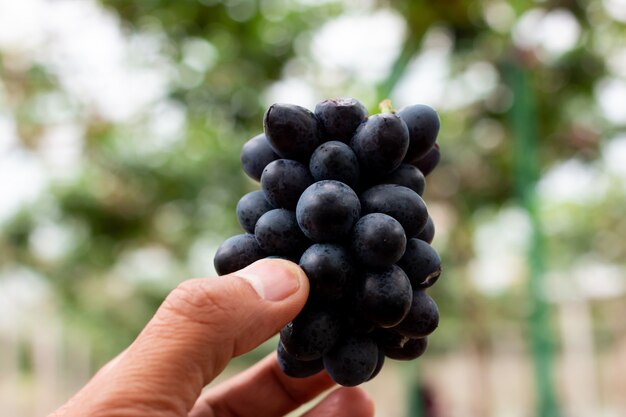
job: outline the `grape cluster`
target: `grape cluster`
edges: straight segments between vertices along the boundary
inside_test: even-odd
[[[260,182],[261,190],[245,194],[237,205],[237,218],[246,233],[229,238],[218,249],[214,262],[219,275],[229,274],[265,257],[285,258],[299,264],[310,280],[310,295],[305,307],[296,318],[281,330],[277,351],[280,367],[290,377],[306,377],[325,369],[338,384],[354,386],[372,379],[382,368],[385,357],[398,360],[410,360],[419,357],[426,349],[428,336],[439,324],[438,306],[425,290],[437,281],[441,271],[440,257],[430,244],[434,236],[434,226],[422,197],[425,185],[424,177],[439,163],[439,146],[435,143],[439,128],[439,116],[430,106],[413,104],[397,112],[389,111],[369,116],[364,106],[356,99],[342,98],[320,102],[313,112],[297,105],[273,104],[264,115],[264,133],[251,138],[243,147],[241,157],[243,168],[248,176]]]

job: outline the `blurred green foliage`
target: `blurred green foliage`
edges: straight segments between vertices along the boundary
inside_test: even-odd
[[[102,5],[121,18],[128,33],[150,33],[162,38],[160,53],[174,63],[167,98],[185,110],[185,125],[181,139],[163,151],[147,151],[134,143],[150,141],[141,119],[116,123],[77,108],[75,113],[85,128],[81,170],[73,180],[53,182],[39,202],[24,209],[4,225],[0,245],[0,261],[5,264],[19,263],[41,272],[49,281],[69,322],[92,342],[98,363],[127,345],[149,318],[170,288],[193,273],[191,254],[198,252],[209,259],[220,240],[239,231],[233,210],[239,197],[257,186],[244,176],[239,166],[239,152],[243,143],[262,129],[263,94],[296,58],[310,64],[309,45],[313,32],[351,7],[349,2],[220,1],[214,0],[154,0],[137,2],[102,0]],[[495,334],[510,334],[510,323],[528,314],[525,287],[519,283],[487,301],[468,279],[468,267],[475,258],[473,238],[481,220],[514,203],[513,147],[507,114],[512,98],[504,72],[507,65],[518,65],[532,74],[531,82],[537,102],[540,173],[564,159],[576,158],[591,164],[600,156],[601,138],[619,131],[620,127],[600,114],[594,95],[597,81],[607,75],[606,50],[595,46],[609,33],[622,34],[624,25],[611,19],[591,1],[548,0],[543,2],[517,1],[509,4],[517,18],[532,8],[568,10],[576,17],[582,33],[576,47],[555,59],[543,58],[537,49],[515,46],[510,30],[495,30],[486,20],[486,8],[502,7],[502,2],[461,0],[436,2],[410,1],[380,2],[372,7],[395,9],[407,22],[404,44],[387,77],[366,90],[370,97],[394,96],[394,88],[422,49],[424,37],[432,29],[443,29],[452,40],[451,77],[460,76],[474,62],[489,62],[497,71],[497,86],[487,97],[442,113],[442,164],[428,180],[426,198],[445,213],[447,235],[435,243],[441,251],[445,268],[444,277],[433,291],[442,311],[443,323],[432,343],[433,352],[458,348],[461,339],[479,350],[486,350]],[[618,236],[626,234],[622,211],[624,199],[617,191],[610,200],[587,207],[548,207],[543,214],[546,222],[566,214],[575,217],[569,226],[548,235],[549,268],[565,268],[580,255],[591,252],[608,253],[606,260],[623,264],[626,245]],[[0,74],[10,97],[19,135],[25,147],[36,151],[39,138],[46,125],[33,111],[35,100],[44,92],[59,90],[59,80],[45,68],[35,65],[23,72],[10,68],[0,54]],[[172,258],[169,280],[125,280],[119,263],[135,251],[155,247]],[[44,260],[32,252],[31,236],[42,219],[61,225],[74,237],[71,249],[60,259]],[[200,70],[186,60],[188,50],[196,46],[215,55],[210,65]],[[593,237],[598,229],[613,237],[609,249],[604,239]],[[354,85],[346,82],[346,90],[355,91]],[[604,33],[592,29],[601,23]],[[375,99],[365,105],[375,109]]]

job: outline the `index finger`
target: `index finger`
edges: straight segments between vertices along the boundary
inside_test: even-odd
[[[282,416],[314,398],[331,387],[336,385],[325,371],[306,378],[293,378],[284,374],[278,365],[276,353],[271,353],[259,363],[222,384],[210,389],[200,397],[191,411],[188,417],[197,417],[232,416],[242,417],[263,415],[267,417]]]

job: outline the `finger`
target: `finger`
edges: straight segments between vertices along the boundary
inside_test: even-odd
[[[171,292],[146,327],[118,361],[90,391],[97,390],[97,396],[85,395],[87,405],[97,410],[114,406],[124,411],[140,409],[148,412],[152,410],[167,411],[175,415],[185,415],[193,406],[203,387],[221,371],[232,357],[248,352],[275,334],[301,310],[308,295],[308,282],[304,273],[295,263],[277,259],[260,260],[240,271],[222,277],[188,280]]]
[[[355,387],[348,388],[342,387],[332,392],[312,409],[301,417],[374,417],[374,404],[370,397],[363,389]]]
[[[102,378],[104,378],[106,374],[110,372],[118,364],[125,353],[128,349],[124,349],[123,351],[118,354],[112,359],[100,368],[93,377],[89,383],[93,383],[98,381]]]
[[[253,367],[208,391],[199,399],[188,417],[235,416],[241,417],[262,415],[266,417],[281,416],[311,400],[335,384],[325,372],[321,372],[313,376],[305,378],[293,378],[286,375],[280,370],[275,352]]]

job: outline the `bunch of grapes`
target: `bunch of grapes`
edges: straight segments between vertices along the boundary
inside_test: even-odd
[[[306,377],[325,369],[338,384],[353,387],[378,375],[386,357],[398,360],[412,360],[423,354],[427,345],[427,337],[439,324],[438,306],[425,290],[437,281],[441,271],[440,257],[430,245],[434,235],[434,226],[421,195],[425,186],[424,178],[438,163],[440,154],[436,139],[440,124],[437,113],[427,105],[411,105],[397,112],[389,110],[369,117],[364,106],[356,99],[334,99],[320,102],[313,112],[297,105],[273,104],[264,115],[264,133],[253,137],[243,146],[241,161],[246,174],[261,183],[261,190],[244,194],[237,206],[237,218],[246,233],[229,238],[218,249],[214,262],[219,275],[229,274],[265,257],[279,257],[298,263],[310,280],[310,296],[304,308],[294,320],[281,330],[277,351],[280,367],[290,377]]]

